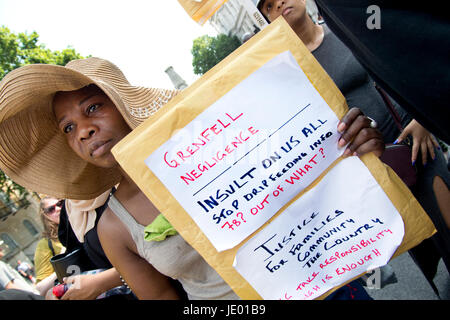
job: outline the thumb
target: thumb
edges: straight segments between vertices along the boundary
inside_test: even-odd
[[[63,283],[68,284],[73,284],[75,281],[75,277],[77,276],[70,276],[68,277],[64,277],[63,279]]]

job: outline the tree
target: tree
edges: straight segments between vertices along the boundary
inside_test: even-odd
[[[21,66],[34,63],[43,63],[47,64],[64,65],[74,59],[84,58],[73,49],[74,48],[69,47],[61,51],[53,51],[47,48],[42,44],[38,44],[39,37],[37,33],[33,32],[30,34],[22,33],[14,34],[7,28],[3,26],[0,29],[0,79],[4,77],[8,72]]]
[[[241,45],[241,43],[237,36],[230,36],[223,34],[219,34],[217,37],[213,37],[206,35],[194,39],[191,52],[193,56],[193,61],[194,73],[198,75],[202,75],[221,61],[237,48]]]
[[[64,65],[74,59],[79,59],[84,58],[76,52],[73,48],[69,47],[61,51],[53,51],[38,43],[39,37],[35,31],[30,34],[22,33],[14,34],[7,28],[1,25],[0,30],[0,80],[9,72],[23,65],[35,63],[40,63],[60,65]],[[5,173],[0,170],[0,200],[10,203],[14,199],[20,200],[25,198],[29,193],[26,189],[12,181]]]

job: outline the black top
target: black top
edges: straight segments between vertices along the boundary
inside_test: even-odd
[[[323,41],[319,47],[312,51],[313,55],[332,79],[345,97],[349,108],[354,107],[360,108],[366,116],[373,118],[378,123],[378,129],[382,132],[385,143],[393,143],[400,133],[385,103],[376,88],[374,82],[366,71],[356,59],[350,50],[330,31],[326,25],[323,25],[325,34]],[[392,99],[390,99],[401,119],[404,128],[411,119],[407,113]]]
[[[383,88],[415,119],[432,133],[446,142],[450,143],[450,127],[448,123],[450,112],[448,105],[450,98],[450,25],[445,1],[425,5],[423,2],[370,0],[316,0],[320,12],[327,24],[333,32],[350,50],[375,81]],[[367,9],[372,5],[377,5],[380,9],[380,29],[369,28],[368,20],[375,12]]]
[[[104,205],[96,209],[97,215],[94,228],[90,230],[85,234],[84,243],[80,243],[73,231],[68,219],[65,203],[61,209],[60,216],[60,222],[58,230],[58,237],[60,241],[66,248],[66,252],[71,252],[78,248],[82,248],[89,258],[92,263],[89,269],[107,269],[112,268],[112,266],[105,254],[100,243],[97,232],[97,228],[98,222],[102,214],[107,207],[107,200]]]

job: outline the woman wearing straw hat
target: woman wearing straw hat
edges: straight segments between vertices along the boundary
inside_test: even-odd
[[[190,299],[238,299],[230,288],[199,254],[182,239],[134,183],[121,169],[110,152],[111,148],[140,123],[173,97],[177,91],[151,89],[131,86],[118,68],[109,62],[98,58],[71,61],[64,67],[49,65],[31,65],[22,67],[11,72],[0,82],[0,167],[16,182],[34,191],[70,199],[93,199],[119,183],[117,190],[109,199],[109,208],[105,210],[98,224],[98,233],[102,246],[111,262],[139,299],[156,299],[175,298],[167,277],[176,278],[181,282]],[[344,141],[352,141],[349,151],[361,154],[372,151],[379,156],[384,148],[381,135],[358,109],[352,109],[344,117],[339,126]],[[155,225],[164,230],[156,237],[158,241],[144,241],[144,226]]]

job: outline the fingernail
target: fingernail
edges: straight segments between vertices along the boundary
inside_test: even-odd
[[[415,159],[413,162],[412,160],[412,165],[414,166],[416,161]]]
[[[346,141],[342,138],[340,138],[339,142],[338,140],[338,145],[339,147],[343,147],[346,143]]]
[[[351,153],[351,151],[348,147],[344,152],[343,156],[346,157],[348,157]]]
[[[342,122],[338,125],[337,130],[338,128],[338,132],[343,132],[345,128],[345,123]]]
[[[398,139],[396,139],[393,143],[394,145],[398,143]]]

